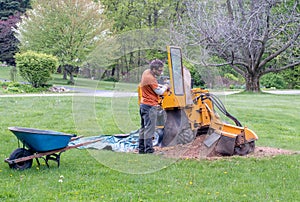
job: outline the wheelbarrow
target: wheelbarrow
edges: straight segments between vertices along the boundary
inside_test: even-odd
[[[95,140],[73,145],[69,146],[69,143],[82,137],[77,135],[48,130],[42,130],[33,128],[13,127],[8,128],[17,138],[19,147],[10,154],[10,157],[5,159],[4,161],[9,164],[10,168],[14,169],[23,170],[31,167],[32,165],[33,159],[36,159],[39,167],[40,165],[39,158],[43,158],[48,168],[49,166],[48,160],[52,160],[57,162],[58,168],[60,165],[60,158],[61,154],[67,150],[90,144],[100,140]],[[23,142],[23,147],[20,147],[20,142]]]

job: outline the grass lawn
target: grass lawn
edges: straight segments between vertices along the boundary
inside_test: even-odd
[[[137,84],[132,83],[120,82],[113,82],[94,80],[76,77],[74,78],[75,82],[75,85],[72,85],[68,84],[68,80],[63,79],[61,74],[53,74],[52,76],[52,80],[51,80],[47,83],[50,84],[57,86],[65,86],[83,88],[89,88],[95,90],[114,90],[130,92],[136,92],[137,88]],[[12,67],[9,66],[5,67],[0,67],[0,81],[5,80],[10,81],[10,72],[11,68]],[[19,75],[17,75],[17,81],[21,82],[25,80]],[[0,92],[1,94],[1,90],[0,88]]]
[[[32,168],[24,171],[11,170],[5,162],[0,163],[0,201],[165,201],[298,201],[300,197],[300,155],[281,156],[260,158],[240,157],[225,158],[221,160],[204,160],[198,161],[187,159],[181,160],[160,158],[160,156],[131,154],[106,151],[71,149],[61,155],[61,168],[57,168],[54,162],[50,162],[50,169],[43,164],[38,168],[35,160]],[[69,133],[89,136],[105,134],[127,133],[139,127],[139,122],[137,98],[70,97],[53,96],[55,97],[18,97],[0,98],[0,113],[1,119],[0,126],[1,142],[0,157],[4,160],[18,147],[17,138],[6,128],[10,126],[18,126],[54,130]],[[240,122],[256,132],[259,137],[256,145],[282,148],[299,151],[300,135],[300,96],[261,94],[237,94],[224,97],[224,102],[229,112],[238,118]]]
[[[128,91],[132,91],[132,92],[137,90],[137,84],[132,83],[116,82],[103,81],[87,79],[77,77],[79,78],[75,78],[75,83],[74,87],[87,88],[102,90],[113,90]],[[62,75],[58,74],[53,74],[52,77],[53,79],[47,83],[52,84],[58,86],[72,86],[66,83],[68,83],[67,80],[62,79]]]
[[[12,67],[10,66],[0,66],[0,79],[6,80],[10,80],[11,76],[10,78],[10,71]]]

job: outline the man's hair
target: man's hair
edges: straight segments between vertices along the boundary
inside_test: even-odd
[[[156,60],[152,60],[150,63],[150,68],[151,70],[156,69],[160,68],[158,67],[163,67],[164,65],[162,61],[158,59],[154,59]]]

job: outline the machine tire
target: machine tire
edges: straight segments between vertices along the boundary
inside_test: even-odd
[[[255,147],[255,142],[254,141],[246,143],[234,148],[235,155],[236,154],[242,156],[246,155],[254,151]]]
[[[20,158],[25,157],[32,155],[32,152],[23,148],[19,148],[15,150],[10,154],[9,160],[12,160]],[[31,168],[33,160],[34,159],[32,159],[25,161],[11,164],[8,166],[13,169],[22,170],[26,169]]]
[[[196,135],[196,131],[195,133],[191,128],[185,128],[187,129],[183,129],[182,132],[181,130],[177,136],[177,144],[186,144],[191,142],[195,139]]]
[[[195,139],[196,135],[196,131],[194,131],[191,129],[189,121],[183,109],[175,109],[173,110],[168,110],[166,111],[167,117],[165,124],[164,131],[164,135],[162,141],[162,146],[172,146],[180,144],[186,144],[191,142]]]

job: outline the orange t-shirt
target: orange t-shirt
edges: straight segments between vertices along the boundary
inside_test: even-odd
[[[158,84],[157,80],[153,74],[152,74],[150,69],[148,69],[143,72],[140,85],[142,95],[141,98],[141,104],[144,104],[152,106],[158,105],[158,96],[154,91],[154,89],[158,88]]]

